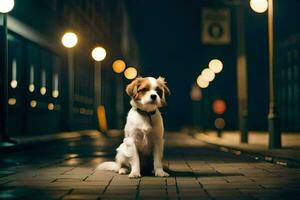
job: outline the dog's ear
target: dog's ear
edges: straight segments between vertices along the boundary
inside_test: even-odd
[[[158,82],[161,86],[163,90],[165,95],[168,96],[171,94],[169,89],[166,84],[168,82],[166,82],[164,77],[159,76],[157,79]]]
[[[134,97],[137,92],[138,85],[141,79],[141,77],[137,77],[136,79],[131,82],[131,83],[127,85],[126,89],[126,93],[131,97]]]

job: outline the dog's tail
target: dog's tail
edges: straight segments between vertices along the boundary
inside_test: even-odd
[[[116,163],[118,162],[113,162],[112,161],[108,162],[105,162],[101,164],[97,167],[97,170],[106,170],[118,172],[121,167],[120,164]]]

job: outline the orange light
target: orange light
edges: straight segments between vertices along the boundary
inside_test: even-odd
[[[116,73],[121,73],[125,70],[126,66],[125,62],[123,60],[119,59],[115,61],[114,60],[112,67],[113,67],[113,71]]]
[[[226,110],[226,104],[224,100],[219,99],[214,101],[212,106],[213,110],[216,114],[223,114]]]

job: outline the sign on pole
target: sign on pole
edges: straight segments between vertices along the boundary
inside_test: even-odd
[[[230,13],[229,9],[225,8],[220,9],[204,8],[202,11],[202,42],[205,44],[220,45],[225,44],[229,44],[231,40],[230,31]]]

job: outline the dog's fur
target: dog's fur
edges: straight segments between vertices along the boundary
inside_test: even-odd
[[[104,170],[112,170],[117,172],[120,174],[125,174],[129,173],[129,178],[136,178],[141,176],[141,166],[144,166],[148,159],[148,158],[153,156],[153,167],[155,175],[160,177],[169,176],[163,169],[162,163],[164,142],[163,138],[164,130],[163,122],[160,111],[157,109],[166,104],[165,97],[171,94],[163,77],[159,77],[156,79],[152,77],[145,77],[147,78],[138,77],[129,84],[126,89],[127,94],[131,97],[130,103],[132,107],[127,116],[127,122],[125,126],[125,137],[122,144],[117,148],[117,152],[115,162],[103,162],[97,169]]]

